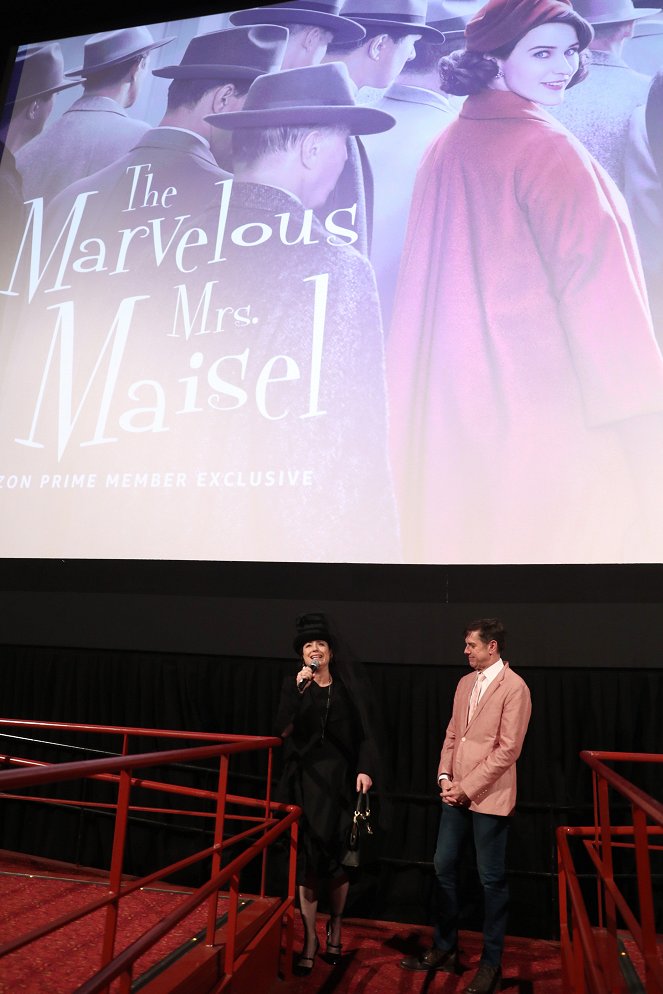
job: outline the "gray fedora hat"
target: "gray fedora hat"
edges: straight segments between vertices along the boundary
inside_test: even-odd
[[[156,41],[146,26],[139,26],[98,33],[87,39],[84,45],[83,65],[80,69],[69,71],[65,75],[85,77],[130,60],[145,52],[161,47],[171,42],[175,36]]]
[[[636,8],[632,0],[574,0],[573,7],[575,11],[592,25],[617,23],[632,21],[652,16],[661,12],[661,8]]]
[[[215,126],[228,130],[247,128],[325,126],[346,125],[352,134],[372,134],[388,131],[396,122],[391,115],[376,108],[356,104],[349,74],[344,63],[330,62],[315,66],[291,69],[256,79],[250,88],[241,111],[207,116],[206,120]]]
[[[429,0],[426,18],[427,26],[436,28],[444,34],[446,41],[464,37],[464,30],[467,23],[481,7],[485,5],[485,0],[445,0]]]
[[[351,19],[339,15],[342,0],[288,0],[284,3],[234,12],[229,15],[230,22],[236,25],[246,25],[265,22],[284,25],[295,24],[304,24],[319,27],[330,32],[335,43],[347,43],[361,40],[366,35],[363,27]]]
[[[443,32],[427,25],[427,0],[346,0],[342,8],[342,14],[360,23],[368,33],[375,33],[373,28],[382,29],[396,28],[400,31],[407,30],[411,33],[421,35],[422,40],[432,42],[443,40]]]
[[[263,23],[255,26],[230,28],[195,36],[188,45],[179,64],[152,70],[155,76],[177,79],[211,79],[230,80],[234,79],[253,80],[259,75],[272,73],[280,69],[288,40],[288,32],[285,27]]]
[[[21,101],[45,97],[73,86],[79,85],[78,81],[70,81],[65,79],[63,58],[60,46],[56,41],[42,46],[30,46],[17,56],[12,72],[6,103],[11,104]]]

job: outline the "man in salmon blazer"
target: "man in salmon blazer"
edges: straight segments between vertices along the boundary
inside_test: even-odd
[[[520,755],[531,713],[531,700],[527,685],[501,658],[505,642],[504,625],[497,619],[481,619],[469,623],[465,631],[465,654],[473,672],[459,680],[454,699],[452,713],[441,752],[437,778],[443,804],[435,860],[439,902],[434,946],[421,957],[409,957],[400,963],[405,969],[453,972],[457,969],[458,917],[457,869],[464,844],[472,833],[476,850],[477,866],[484,894],[483,948],[478,971],[465,989],[463,994],[489,994],[498,989],[501,975],[501,959],[507,920],[508,894],[505,856],[510,817],[516,804],[516,763]]]

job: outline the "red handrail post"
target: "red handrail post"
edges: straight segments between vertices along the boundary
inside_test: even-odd
[[[574,912],[572,916],[574,931],[574,963],[575,975],[574,994],[586,994],[585,961],[584,953],[579,934],[577,916]]]
[[[285,980],[290,980],[292,976],[292,969],[294,934],[294,909],[296,889],[296,865],[299,823],[295,820],[291,825],[290,836],[288,872],[288,904],[285,914],[285,961],[282,968],[282,972]]]
[[[592,770],[592,784],[593,806],[594,828],[594,843],[597,853],[600,853],[600,848],[601,832],[599,810],[599,778],[596,771]],[[604,918],[603,895],[602,882],[600,876],[597,876],[596,883],[596,897],[598,917],[598,927],[604,927]]]
[[[273,751],[271,745],[268,750],[265,807],[264,817],[266,822],[265,831],[267,831],[269,826],[271,797],[271,790],[273,759]],[[266,876],[267,870],[268,850],[265,848],[262,855],[261,867],[260,896],[264,898],[266,890]]]
[[[644,959],[647,990],[654,989],[654,977],[652,973],[652,963],[656,961],[657,952],[656,931],[652,889],[646,814],[633,804],[632,810],[638,894],[642,932],[642,950]]]
[[[118,792],[114,833],[109,880],[110,889],[113,899],[107,908],[102,947],[101,967],[106,966],[113,959],[116,937],[119,912],[119,896],[121,888],[127,828],[132,770],[122,770],[119,775]]]
[[[610,991],[618,992],[622,989],[617,938],[617,912],[615,902],[609,888],[605,884],[614,884],[614,868],[612,834],[608,783],[601,777],[598,781],[598,810],[600,830],[599,848],[602,866],[603,897],[605,910],[606,948],[607,952],[606,961]]]
[[[119,978],[119,990],[118,994],[131,994],[133,969],[131,966],[121,974]]]
[[[234,966],[236,942],[239,889],[239,873],[234,873],[229,882],[229,902],[227,922],[224,968],[227,977],[231,977],[234,971]]]
[[[211,878],[216,877],[221,869],[227,795],[229,760],[229,756],[223,753],[220,758],[214,833],[214,851],[211,861]],[[218,907],[218,889],[209,896],[208,907],[208,915],[206,941],[208,945],[214,945]]]
[[[568,994],[573,994],[571,984],[571,971],[568,964],[568,960],[571,954],[571,937],[568,918],[567,884],[565,867],[560,843],[558,844],[557,851],[558,877],[558,894],[560,925],[560,946],[563,980]]]

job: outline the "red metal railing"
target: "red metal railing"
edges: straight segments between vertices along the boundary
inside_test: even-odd
[[[663,994],[663,965],[658,954],[650,858],[651,851],[663,851],[663,846],[653,841],[663,835],[663,805],[607,766],[606,762],[626,762],[663,764],[663,755],[586,751],[579,754],[592,770],[594,807],[594,825],[586,827],[560,827],[557,831],[559,877],[560,928],[563,975],[567,994],[616,994],[626,989],[620,962],[624,958],[618,934],[618,924],[626,929],[636,946],[642,963],[640,980],[647,994]],[[597,895],[597,922],[591,923],[571,852],[569,840],[573,837],[581,838],[596,875]],[[634,851],[638,904],[638,911],[633,909],[616,880],[614,855],[619,848]],[[612,825],[609,793],[611,789],[630,805],[631,817],[629,824]]]
[[[102,939],[101,969],[77,990],[76,994],[98,994],[118,979],[120,994],[130,993],[134,966],[138,959],[197,908],[207,901],[206,943],[213,946],[217,924],[219,891],[227,887],[229,899],[224,960],[224,975],[214,991],[224,990],[235,970],[240,872],[253,860],[262,858],[260,897],[265,897],[265,870],[268,847],[285,833],[291,834],[287,896],[275,905],[265,928],[276,919],[286,919],[286,944],[282,971],[289,977],[292,947],[298,808],[274,802],[270,797],[273,749],[282,743],[276,738],[164,730],[0,719],[0,732],[9,728],[115,735],[121,739],[121,755],[66,763],[48,764],[3,752],[0,759],[4,764],[23,768],[0,771],[0,796],[42,803],[70,804],[116,811],[109,874],[109,890],[104,896],[0,946],[0,958],[103,908],[107,909]],[[184,815],[213,820],[213,844],[138,879],[126,879],[123,870],[129,815],[138,811]],[[122,900],[136,891],[209,858],[212,862],[209,880],[183,899],[177,908],[115,956],[119,912]],[[230,757],[258,750],[267,750],[266,796],[262,799],[227,794]],[[135,776],[136,771],[202,760],[218,760],[217,789],[207,790]],[[117,799],[112,803],[89,800],[83,802],[13,793],[18,790],[82,779],[99,780],[117,784]],[[131,791],[134,787],[187,797],[209,804],[209,809],[177,809],[130,804]],[[128,751],[133,738],[203,742],[207,744],[132,754]],[[241,854],[222,867],[222,856],[231,846],[254,838]],[[237,821],[250,822],[250,828],[226,837],[226,822]],[[239,813],[226,812],[229,803],[241,809]]]

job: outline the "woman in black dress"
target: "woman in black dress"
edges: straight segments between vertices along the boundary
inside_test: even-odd
[[[299,899],[305,937],[303,950],[295,965],[295,972],[300,975],[310,974],[319,947],[316,924],[320,880],[327,882],[331,915],[327,927],[326,961],[337,965],[341,956],[341,922],[349,887],[349,878],[341,862],[358,792],[367,792],[372,785],[376,759],[368,707],[370,696],[356,666],[345,661],[325,616],[321,614],[307,614],[297,618],[297,633],[292,645],[302,661],[300,672],[284,681],[276,722],[276,732],[284,738],[284,770],[278,790],[279,798],[302,807],[297,864]]]

